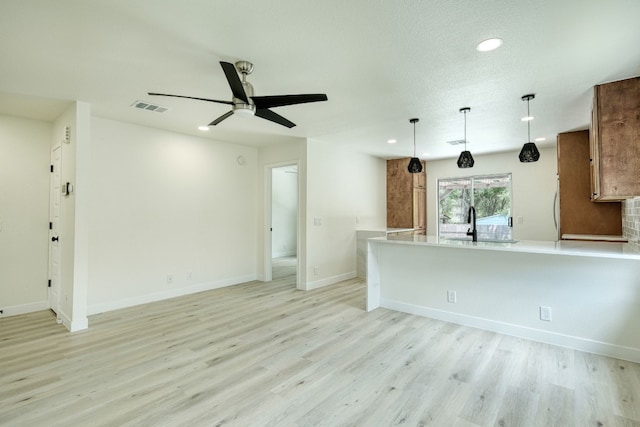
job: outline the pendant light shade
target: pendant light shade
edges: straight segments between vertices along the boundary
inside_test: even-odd
[[[466,114],[470,111],[470,107],[465,107],[458,110],[462,113],[464,113],[464,138],[465,150],[461,152],[461,153],[457,161],[458,168],[472,168],[474,164],[474,160],[470,152],[471,151],[467,151],[466,146],[467,141],[466,134]]]
[[[530,108],[529,104],[530,100],[535,98],[535,94],[529,94],[522,96],[522,100],[527,102],[527,114],[526,118],[528,130],[528,141],[523,146],[519,154],[519,158],[520,162],[526,163],[530,162],[534,162],[538,161],[540,157],[540,153],[535,144],[536,143],[531,142],[530,131],[530,123],[533,118],[530,114]]]
[[[535,162],[539,160],[540,154],[535,143],[531,142],[526,142],[523,146],[519,154],[519,158],[520,162]]]
[[[408,172],[413,174],[414,173],[421,173],[423,168],[420,159],[416,157],[416,153],[415,130],[415,123],[419,121],[419,119],[417,118],[413,118],[409,120],[414,126],[414,155],[411,159],[408,165]]]

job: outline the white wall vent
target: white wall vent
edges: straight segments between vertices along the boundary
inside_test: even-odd
[[[169,110],[169,108],[155,104],[150,103],[148,102],[138,100],[131,104],[132,107],[140,109],[145,110],[151,111],[159,113],[163,113]]]
[[[446,143],[451,145],[453,146],[460,145],[464,145],[465,143],[465,140],[459,139],[461,140],[457,140],[447,141]],[[468,144],[470,144],[470,142],[468,139],[466,142]]]

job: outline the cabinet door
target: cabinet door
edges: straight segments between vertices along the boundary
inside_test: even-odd
[[[416,230],[426,230],[426,188],[414,188],[413,193],[413,228]]]
[[[412,202],[412,196],[413,178],[406,168],[410,159],[395,159],[387,161],[387,227],[392,228],[413,228]]]
[[[426,188],[426,163],[425,161],[421,161],[423,169],[421,173],[417,174],[413,174],[413,188]]]
[[[595,86],[594,91],[592,155],[593,169],[593,181],[592,195],[593,199],[603,201],[620,200],[640,195],[640,77]]]

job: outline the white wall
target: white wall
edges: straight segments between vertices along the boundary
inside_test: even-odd
[[[92,175],[92,198],[88,303],[89,313],[93,313],[256,279],[257,228],[257,149],[183,135],[94,117],[92,125],[91,171]],[[245,156],[246,162],[241,166],[236,159]],[[167,275],[173,275],[173,283],[167,283]]]
[[[472,169],[458,169],[455,159],[436,160],[426,162],[427,185],[427,235],[437,235],[437,193],[437,179],[503,173],[512,173],[512,213],[514,218],[513,235],[514,239],[529,240],[557,240],[557,233],[553,219],[553,200],[557,185],[557,156],[555,147],[540,149],[540,161],[533,163],[519,163],[518,152],[506,152],[494,154],[474,156],[475,164]],[[522,217],[522,225],[514,219]]]
[[[308,278],[306,289],[325,285],[356,276],[356,229],[386,229],[386,160],[359,153],[339,145],[309,141],[307,148],[307,256],[306,273]],[[317,217],[322,225],[314,225]]]
[[[297,171],[293,171],[292,167],[273,168],[272,183],[272,257],[292,256],[297,254],[297,216],[298,194],[297,182],[298,180]]]
[[[48,276],[48,218],[50,146],[51,124],[46,122],[0,115],[0,306],[4,316],[44,309],[48,308],[47,280]]]

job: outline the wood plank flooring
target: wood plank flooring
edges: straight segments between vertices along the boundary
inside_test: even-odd
[[[309,292],[295,290],[295,278],[291,276],[269,283],[255,282],[92,316],[88,330],[71,334],[55,323],[53,313],[43,312],[0,319],[0,426],[393,426],[615,426],[640,427],[640,365],[384,309],[365,313],[365,289],[362,281],[352,280]]]
[[[284,257],[278,257],[272,259],[272,278],[273,280],[286,278],[287,277],[296,275],[297,265],[297,256],[286,256]]]

